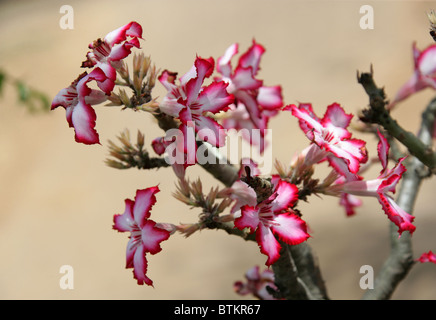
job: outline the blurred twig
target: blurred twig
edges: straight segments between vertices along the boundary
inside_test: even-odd
[[[50,100],[46,94],[30,86],[23,81],[12,76],[8,74],[3,70],[0,70],[0,97],[3,93],[5,83],[8,83],[13,86],[16,90],[19,103],[27,108],[29,112],[33,113],[40,112],[48,112],[50,109]]]

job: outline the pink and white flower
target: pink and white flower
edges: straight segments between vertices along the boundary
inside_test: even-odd
[[[142,27],[136,22],[133,21],[107,34],[103,39],[99,39],[93,42],[89,46],[90,52],[87,53],[87,60],[82,62],[82,67],[96,67],[102,70],[106,77],[102,80],[97,82],[100,89],[109,96],[114,87],[116,78],[116,69],[119,69],[121,65],[120,61],[128,56],[131,52],[132,47],[140,48],[140,44],[138,38],[142,38]]]
[[[95,129],[96,114],[91,105],[99,104],[105,101],[107,97],[103,91],[91,89],[87,86],[87,83],[94,80],[97,81],[104,79],[106,77],[100,69],[95,69],[90,73],[82,73],[77,79],[72,82],[70,86],[61,90],[54,98],[51,105],[51,110],[61,106],[65,108],[67,121],[70,127],[75,128],[75,141],[87,144],[94,144],[99,143],[99,136]]]
[[[234,289],[237,294],[242,295],[252,294],[257,298],[261,300],[275,300],[275,298],[268,292],[267,287],[269,287],[274,290],[278,289],[277,288],[274,282],[274,273],[271,269],[266,269],[260,273],[259,266],[254,266],[245,273],[246,282],[238,281],[234,283]]]
[[[155,194],[161,190],[156,186],[141,190],[137,190],[135,200],[125,199],[125,210],[123,214],[118,215],[114,215],[114,223],[113,228],[121,232],[130,232],[129,241],[127,245],[126,256],[126,268],[133,268],[133,275],[139,285],[146,284],[152,286],[154,282],[146,276],[148,263],[146,257],[146,253],[155,254],[161,251],[160,243],[170,237],[170,232],[165,224],[159,224],[150,219],[150,212],[153,206],[156,202]]]
[[[420,263],[431,262],[435,264],[436,264],[436,256],[432,251],[428,251],[430,252],[423,253],[417,261],[422,262]]]
[[[305,241],[310,237],[307,231],[306,223],[296,214],[292,211],[291,207],[296,203],[298,196],[298,190],[296,186],[280,179],[279,176],[273,176],[271,181],[274,186],[273,194],[267,199],[253,206],[245,205],[241,207],[241,216],[235,219],[234,225],[239,229],[249,228],[251,233],[256,232],[256,239],[260,247],[261,252],[269,257],[266,262],[267,267],[271,265],[279,258],[281,246],[274,235],[277,235],[280,240],[290,245],[298,244]]]
[[[389,219],[398,226],[400,236],[403,231],[408,231],[412,234],[416,228],[413,224],[414,217],[403,210],[393,199],[389,193],[395,193],[396,186],[406,169],[402,162],[404,161],[405,157],[399,159],[396,164],[392,169],[388,169],[388,156],[390,147],[385,137],[379,132],[378,133],[380,140],[378,144],[378,155],[382,165],[382,169],[378,178],[371,180],[356,180],[348,181],[346,180],[341,183],[335,184],[328,188],[335,193],[344,193],[359,196],[368,196],[377,198]]]
[[[400,89],[397,93],[393,101],[390,103],[389,108],[393,108],[397,103],[409,97],[409,96],[426,88],[431,88],[436,89],[436,44],[431,45],[425,49],[426,50],[421,51],[416,47],[416,43],[413,44],[414,72],[412,76]]]
[[[309,139],[325,153],[324,157],[317,152],[312,152],[313,157],[316,153],[316,158],[328,160],[330,164],[342,175],[352,174],[353,175],[358,172],[361,164],[367,162],[366,142],[362,140],[351,138],[351,134],[347,129],[352,118],[352,114],[346,114],[343,108],[338,103],[334,103],[328,106],[323,118],[318,118],[314,112],[311,104],[290,105],[286,106],[283,110],[291,111],[294,116],[298,118],[300,127]]]
[[[259,147],[262,154],[265,147],[264,130],[267,128],[269,119],[277,114],[283,105],[283,101],[280,86],[263,86],[263,81],[255,78],[258,72],[261,57],[265,51],[264,47],[257,43],[253,39],[253,44],[245,53],[240,56],[237,65],[233,71],[231,63],[232,58],[238,53],[238,43],[232,44],[226,51],[224,55],[217,59],[217,70],[222,76],[219,78],[229,84],[227,89],[229,93],[233,94],[235,98],[235,102],[229,108],[229,115],[223,119],[223,126],[228,129],[236,129],[260,130],[261,136],[247,134],[243,136],[248,142]]]
[[[222,126],[209,116],[208,113],[215,114],[226,109],[233,101],[233,96],[226,92],[227,83],[220,81],[214,81],[207,86],[203,86],[204,80],[212,75],[214,68],[214,62],[213,58],[205,59],[197,57],[193,66],[187,73],[180,78],[180,84],[177,86],[175,82],[177,74],[166,70],[159,76],[159,80],[168,92],[160,104],[160,110],[165,113],[181,120],[182,124],[179,130],[186,131],[185,125],[189,122],[194,122],[195,131],[200,139],[209,143],[216,147],[221,147],[225,145],[225,133]]]

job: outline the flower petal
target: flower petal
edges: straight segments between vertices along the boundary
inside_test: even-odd
[[[231,210],[232,214],[241,209],[242,206],[247,205],[251,207],[255,207],[257,203],[257,196],[253,188],[249,187],[246,183],[240,180],[237,180],[232,184],[231,189],[231,193],[230,198],[236,200],[234,205]]]
[[[99,143],[99,136],[97,132],[94,128],[96,123],[96,114],[93,108],[89,105],[81,101],[79,101],[72,111],[71,116],[71,122],[75,130],[75,140],[82,143],[87,144],[94,144]]]
[[[263,86],[259,88],[257,99],[258,103],[265,109],[271,110],[275,110],[280,108],[283,107],[283,102],[281,86]]]
[[[203,83],[205,78],[209,77],[212,73],[214,69],[214,62],[213,58],[205,59],[197,57],[194,64],[196,74],[194,78],[192,75],[187,76],[186,73],[181,79],[182,85],[189,77],[193,77],[186,82],[186,91],[187,105],[190,105],[197,100],[199,94]],[[190,74],[193,72],[191,70]]]
[[[226,88],[228,84],[222,81],[217,82],[215,81],[206,87],[202,90],[198,97],[197,102],[200,106],[202,113],[206,112],[210,112],[214,114],[218,113],[219,111],[226,110],[226,107],[234,101],[234,97],[226,92]]]
[[[263,82],[262,80],[255,79],[252,71],[251,67],[239,67],[234,70],[234,75],[232,78],[232,82],[235,88],[239,90],[254,90],[259,88],[262,86]]]
[[[333,104],[328,106],[323,118],[320,122],[326,127],[332,126],[341,128],[346,129],[349,125],[353,116],[352,114],[346,114],[343,108],[337,103],[333,103]]]
[[[170,237],[170,233],[166,230],[156,227],[156,222],[148,219],[145,223],[142,228],[142,243],[145,252],[150,252],[151,254],[155,254],[161,251],[160,242],[166,240]]]
[[[292,104],[285,107],[284,110],[287,111],[291,111],[292,115],[298,118],[300,127],[304,133],[308,136],[309,140],[314,140],[313,133],[312,129],[321,133],[323,128],[322,126],[314,114],[312,108],[310,104],[300,104],[297,108],[297,106]]]
[[[128,36],[133,37],[142,38],[142,33],[143,31],[141,25],[136,22],[133,21],[129,23],[112,31],[106,35],[104,39],[106,43],[110,44],[112,46],[116,44],[126,40]]]
[[[159,138],[155,138],[152,142],[152,147],[156,154],[160,155],[164,154],[167,146],[163,137],[157,137]]]
[[[160,191],[158,185],[153,187],[148,188],[141,190],[137,190],[135,198],[135,202],[133,208],[133,216],[136,223],[138,227],[142,229],[146,222],[146,221],[150,216],[150,211],[152,207],[156,202],[155,194]]]
[[[340,199],[340,205],[344,206],[346,213],[347,217],[355,215],[355,211],[354,208],[362,205],[362,200],[355,196],[351,194],[342,193]]]
[[[436,44],[433,44],[428,47],[423,51],[421,53],[417,59],[418,70],[421,74],[425,76],[434,77],[436,72]]]
[[[197,133],[198,137],[202,140],[211,144],[216,147],[224,147],[226,138],[226,133],[223,127],[213,119],[206,116],[199,116],[195,121]]]
[[[250,233],[254,232],[258,226],[260,222],[259,215],[259,209],[251,206],[246,205],[241,207],[241,216],[237,218],[236,218],[234,223],[237,228],[241,230],[245,228],[250,228]]]
[[[367,153],[365,148],[366,142],[362,140],[356,139],[349,139],[347,140],[339,141],[335,144],[323,143],[323,147],[327,150],[331,152],[336,156],[345,160],[351,173],[356,174],[359,170],[361,164],[366,162],[368,158]]]
[[[420,263],[431,262],[436,264],[436,255],[431,251],[426,252],[428,253],[423,253],[417,261],[422,262]]]
[[[382,169],[380,173],[381,175],[385,173],[387,169],[389,153],[390,146],[387,140],[381,133],[378,129],[377,131],[377,135],[378,134],[380,140],[379,141],[377,147],[378,156],[382,165]]]
[[[381,193],[378,195],[378,199],[382,206],[389,219],[398,226],[399,230],[400,237],[403,231],[409,231],[411,235],[415,231],[416,227],[412,224],[415,217],[409,214],[399,207],[392,198]]]
[[[307,232],[306,222],[299,217],[295,214],[291,213],[286,213],[280,214],[273,218],[274,223],[271,228],[274,234],[277,234],[281,240],[290,245],[294,245],[299,244],[307,240],[310,236]]]
[[[260,252],[268,256],[268,258],[265,264],[269,266],[276,262],[280,256],[280,251],[281,247],[278,241],[277,241],[270,228],[267,227],[261,223],[258,228],[256,234],[256,239],[260,247]]]
[[[228,47],[223,56],[219,57],[217,60],[217,64],[216,68],[218,72],[222,74],[224,77],[229,78],[231,77],[232,71],[231,61],[232,57],[238,53],[238,44],[236,43]]]
[[[132,231],[132,229],[135,223],[133,216],[133,207],[134,203],[133,201],[129,199],[125,199],[125,210],[123,214],[119,215],[114,215],[114,222],[113,229],[117,230],[120,232]]]
[[[153,283],[151,279],[150,279],[146,276],[147,268],[147,262],[144,248],[141,244],[140,246],[138,246],[135,252],[133,259],[133,265],[134,271],[133,269],[134,278],[138,280],[137,281],[138,285],[143,285],[144,283],[150,286],[153,286]]]
[[[274,192],[277,196],[275,198],[271,203],[271,208],[272,212],[278,212],[286,209],[294,205],[298,198],[298,189],[295,185],[283,180],[278,181],[278,182]]]
[[[239,66],[241,66],[245,68],[250,67],[251,67],[254,76],[255,75],[256,75],[259,69],[259,66],[261,57],[265,51],[265,48],[261,45],[257,43],[253,39],[253,43],[251,47],[243,54],[241,56],[239,60]]]

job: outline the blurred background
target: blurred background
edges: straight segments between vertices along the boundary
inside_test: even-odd
[[[74,131],[68,127],[62,107],[51,112],[32,114],[18,102],[15,88],[6,82],[0,101],[0,299],[242,299],[232,289],[234,281],[243,280],[245,272],[255,264],[263,267],[266,260],[256,245],[218,231],[205,230],[186,239],[177,234],[162,244],[163,251],[149,258],[148,276],[154,281],[154,288],[136,285],[131,269],[124,269],[127,234],[112,230],[113,215],[124,212],[124,198],[134,198],[136,190],[159,184],[161,191],[152,212],[152,219],[159,222],[188,223],[197,221],[198,211],[184,206],[171,196],[175,189],[175,179],[171,169],[140,171],[134,169],[122,171],[107,167],[103,162],[108,155],[107,143],[127,127],[134,135],[138,129],[144,132],[148,143],[162,133],[149,114],[96,106],[98,131],[102,145],[88,146],[74,142]],[[259,75],[266,85],[282,85],[285,103],[311,102],[318,115],[322,115],[327,105],[337,101],[351,114],[368,105],[368,98],[356,80],[356,71],[367,72],[373,64],[377,84],[391,97],[413,72],[412,43],[423,49],[432,43],[426,14],[435,4],[423,1],[233,1],[166,0],[162,1],[43,1],[0,1],[0,68],[10,75],[47,94],[51,99],[78,76],[90,42],[133,20],[141,24],[145,33],[141,49],[161,70],[167,69],[184,74],[192,65],[196,55],[217,58],[234,42],[240,43],[240,52],[245,52],[254,38],[266,48]],[[377,274],[389,250],[387,219],[376,199],[367,198],[355,217],[347,218],[336,198],[314,197],[299,206],[311,230],[309,242],[317,254],[330,297],[334,299],[359,299],[364,293],[359,286],[361,265],[371,265]],[[414,254],[417,259],[423,251],[436,250],[434,191],[436,180],[425,180],[414,211],[417,229],[413,236]],[[290,113],[284,113],[270,121],[272,155],[287,164],[295,153],[307,146],[308,142]],[[436,266],[432,264],[417,264],[395,292],[393,299],[436,299]],[[419,126],[421,111],[435,93],[428,89],[408,99],[393,111],[393,116],[409,130],[415,133]],[[62,290],[59,285],[61,265],[71,265],[74,270],[74,290]],[[362,30],[359,25],[361,6],[370,4],[374,10],[374,30]],[[60,7],[68,3],[74,10],[74,30],[60,28]],[[205,190],[219,184],[200,168],[188,168],[191,179],[201,177]],[[376,156],[376,139],[356,132],[355,137],[367,139],[369,154]],[[159,83],[153,95],[163,97],[165,92]],[[375,178],[379,171],[377,167],[370,175]]]

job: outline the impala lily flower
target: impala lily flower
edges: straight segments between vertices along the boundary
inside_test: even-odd
[[[126,258],[126,268],[133,268],[134,277],[139,285],[146,284],[152,286],[153,284],[152,280],[147,277],[147,264],[146,253],[155,254],[161,251],[160,243],[169,238],[170,234],[169,228],[164,224],[159,224],[150,219],[150,211],[152,207],[156,202],[155,194],[161,190],[157,186],[137,191],[135,201],[125,199],[125,210],[123,214],[115,215],[113,228],[121,232],[130,232],[130,239],[127,245]]]
[[[241,207],[241,216],[235,219],[235,226],[239,229],[249,228],[251,232],[256,232],[256,239],[260,247],[261,252],[269,256],[265,264],[269,266],[279,259],[281,246],[273,234],[275,234],[284,242],[291,245],[298,244],[308,239],[309,235],[307,231],[306,223],[293,212],[291,208],[297,200],[298,194],[298,190],[296,186],[280,179],[279,176],[273,176],[271,181],[274,186],[273,194],[267,199],[253,206],[246,205]]]
[[[89,74],[83,73],[68,87],[61,90],[55,97],[52,102],[51,107],[52,110],[60,106],[65,107],[67,121],[70,127],[74,127],[75,131],[75,141],[87,144],[94,144],[99,143],[99,136],[95,129],[96,115],[94,109],[90,106],[104,102],[108,98],[103,91],[88,88],[87,83],[94,80],[97,81],[104,79],[106,77],[100,69],[95,69]]]
[[[274,272],[269,269],[265,269],[261,274],[259,270],[259,266],[254,266],[246,272],[245,277],[247,281],[246,282],[238,281],[234,283],[234,289],[237,294],[242,295],[252,294],[257,298],[261,300],[275,300],[275,298],[268,292],[266,288],[269,287],[276,290],[277,288],[274,282]]]
[[[131,22],[107,34],[103,39],[99,39],[90,44],[89,49],[93,50],[87,53],[87,60],[82,62],[82,67],[97,67],[102,70],[106,77],[104,80],[96,82],[100,88],[109,96],[114,87],[116,78],[116,69],[120,68],[121,64],[120,60],[126,58],[131,52],[132,47],[140,47],[138,38],[142,38],[142,26],[135,22]]]
[[[339,174],[346,175],[344,171],[348,169],[351,174],[356,174],[361,164],[367,161],[367,154],[364,141],[357,139],[351,138],[351,134],[347,129],[353,115],[347,114],[339,104],[335,103],[328,106],[323,118],[319,119],[313,111],[311,104],[290,105],[286,106],[283,110],[291,111],[294,116],[298,118],[300,127],[309,139],[321,149],[325,151],[325,157],[335,169],[340,170]],[[343,163],[344,161],[347,169],[344,168]],[[317,157],[320,157],[318,153]]]
[[[406,212],[398,206],[390,195],[390,193],[395,193],[396,186],[406,169],[402,162],[404,161],[405,157],[399,159],[395,166],[390,171],[387,167],[388,161],[389,145],[385,137],[379,132],[378,133],[380,140],[378,144],[378,155],[382,165],[382,169],[378,178],[371,180],[362,180],[346,181],[342,183],[333,185],[329,189],[335,193],[345,193],[358,196],[371,196],[377,198],[389,219],[398,226],[400,235],[407,230],[412,234],[416,227],[412,224],[414,217]]]
[[[426,253],[423,253],[417,261],[422,262],[420,263],[431,262],[435,264],[436,264],[436,255],[431,251],[430,251]]]
[[[222,76],[220,79],[230,84],[227,89],[229,93],[233,94],[235,98],[235,103],[229,107],[229,115],[223,119],[223,126],[228,129],[233,128],[237,130],[244,129],[258,129],[261,133],[260,139],[255,136],[247,135],[243,136],[248,142],[259,147],[262,154],[265,148],[264,131],[267,128],[269,119],[277,114],[283,105],[283,101],[280,86],[263,86],[263,82],[255,78],[259,69],[260,59],[265,51],[264,47],[257,43],[253,39],[253,44],[239,59],[236,68],[232,70],[231,60],[238,52],[238,44],[236,43],[230,46],[222,57],[218,58],[217,65],[217,70]]]
[[[436,89],[436,44],[431,45],[421,52],[416,46],[416,43],[413,44],[414,72],[412,76],[400,89],[397,93],[393,101],[390,103],[389,108],[393,108],[397,103],[407,98],[411,95],[426,88],[431,88]]]
[[[160,110],[167,114],[180,119],[182,123],[180,130],[185,131],[185,127],[188,122],[193,122],[195,125],[195,130],[201,140],[206,141],[216,147],[222,147],[225,143],[225,133],[222,126],[206,114],[210,113],[215,114],[226,109],[233,101],[233,96],[227,93],[226,89],[227,85],[224,81],[215,81],[206,87],[202,87],[204,80],[212,75],[214,67],[214,62],[213,58],[205,59],[197,57],[193,66],[190,71],[180,78],[180,85],[175,84],[177,74],[166,70],[158,78],[168,92],[160,104]]]

